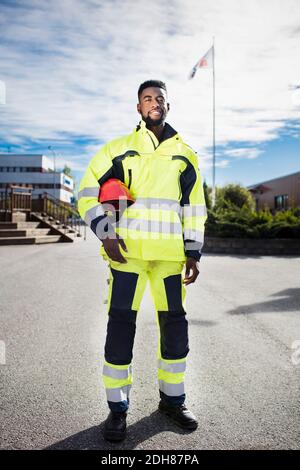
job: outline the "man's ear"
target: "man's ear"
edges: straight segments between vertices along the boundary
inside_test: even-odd
[[[140,103],[137,103],[137,110],[139,114],[141,114],[141,110]]]
[[[168,113],[170,109],[170,104],[168,102],[167,104],[167,109]]]

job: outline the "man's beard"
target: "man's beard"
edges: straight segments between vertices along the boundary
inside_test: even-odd
[[[149,128],[161,125],[163,123],[164,123],[166,116],[166,112],[161,111],[163,112],[162,113],[159,119],[152,119],[149,115],[146,117],[143,116],[143,120],[145,121],[147,129],[148,128]]]

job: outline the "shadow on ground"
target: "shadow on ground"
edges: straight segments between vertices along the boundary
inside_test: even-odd
[[[300,289],[296,288],[291,288],[280,291],[277,293],[272,294],[272,297],[279,297],[279,298],[247,305],[241,305],[234,309],[226,312],[231,315],[236,315],[258,313],[275,313],[296,312],[300,312]]]
[[[196,319],[188,318],[188,321],[189,325],[193,325],[203,327],[208,327],[215,326],[218,322],[207,320],[200,320]],[[155,321],[152,321],[148,322],[144,322],[144,325],[157,327],[157,325]]]
[[[134,449],[141,443],[160,433],[168,431],[178,434],[187,434],[194,431],[186,431],[181,429],[171,422],[163,415],[158,411],[155,412],[135,423],[127,427],[127,438],[120,443],[111,443],[103,439],[103,434],[104,422],[98,426],[94,426],[78,433],[54,444],[45,448],[45,450],[70,449],[93,450]]]

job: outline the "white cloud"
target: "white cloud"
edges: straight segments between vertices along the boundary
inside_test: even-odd
[[[0,105],[5,105],[6,103],[6,87],[5,82],[4,82],[0,80]]]
[[[169,121],[200,155],[200,167],[205,168],[211,165],[208,149],[212,143],[212,75],[210,70],[198,70],[194,80],[188,81],[187,76],[192,66],[209,48],[214,34],[216,53],[216,133],[217,145],[226,145],[233,141],[242,147],[228,151],[224,156],[246,158],[256,158],[260,153],[259,145],[277,137],[287,123],[300,118],[299,99],[294,87],[300,81],[299,44],[299,31],[300,12],[297,0],[253,0],[249,1],[241,0],[173,0],[168,3],[162,0],[145,1],[119,0],[113,1],[65,0],[39,1],[33,0],[21,3],[19,8],[7,6],[9,1],[0,5],[0,26],[4,40],[0,46],[0,78],[6,85],[6,105],[0,108],[0,139],[13,143],[25,144],[27,138],[52,142],[61,139],[73,149],[74,156],[67,156],[70,166],[81,168],[85,165],[77,161],[76,137],[89,137],[94,144],[87,143],[82,161],[88,161],[88,154],[98,148],[97,143],[130,132],[138,120],[136,109],[136,91],[140,82],[150,77],[165,80],[168,86],[171,105]],[[219,167],[228,165],[228,160],[218,162]]]
[[[224,152],[225,155],[232,157],[242,158],[251,159],[257,158],[263,151],[257,148],[238,148],[234,149],[226,150]]]
[[[74,171],[77,172],[77,171],[82,172],[85,170],[88,162],[88,159],[81,159],[83,158],[78,159],[77,157],[72,155],[72,159],[60,158],[57,159],[57,168],[62,169],[63,169],[65,165],[71,168],[72,172]]]
[[[216,163],[216,167],[223,168],[228,167],[229,165],[229,161],[224,159],[222,160],[218,160]]]

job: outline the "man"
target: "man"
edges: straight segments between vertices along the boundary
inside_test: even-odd
[[[130,135],[113,140],[104,146],[92,159],[80,184],[79,199],[79,211],[82,217],[102,242],[101,253],[109,263],[110,273],[107,331],[103,377],[110,412],[104,426],[104,438],[115,441],[124,439],[126,434],[126,421],[132,377],[131,364],[137,314],[147,281],[149,279],[157,316],[160,336],[158,350],[159,410],[184,429],[197,429],[197,419],[185,406],[184,375],[188,350],[188,333],[185,307],[185,286],[194,282],[199,274],[197,263],[200,259],[204,236],[204,225],[207,216],[201,176],[198,167],[197,156],[178,134],[165,120],[170,107],[167,98],[166,85],[161,81],[149,80],[139,86],[137,110],[141,117],[140,123]],[[135,202],[126,208],[117,221],[113,222],[98,200],[98,193],[111,178],[116,178],[127,186]],[[186,276],[182,279],[184,264]]]

